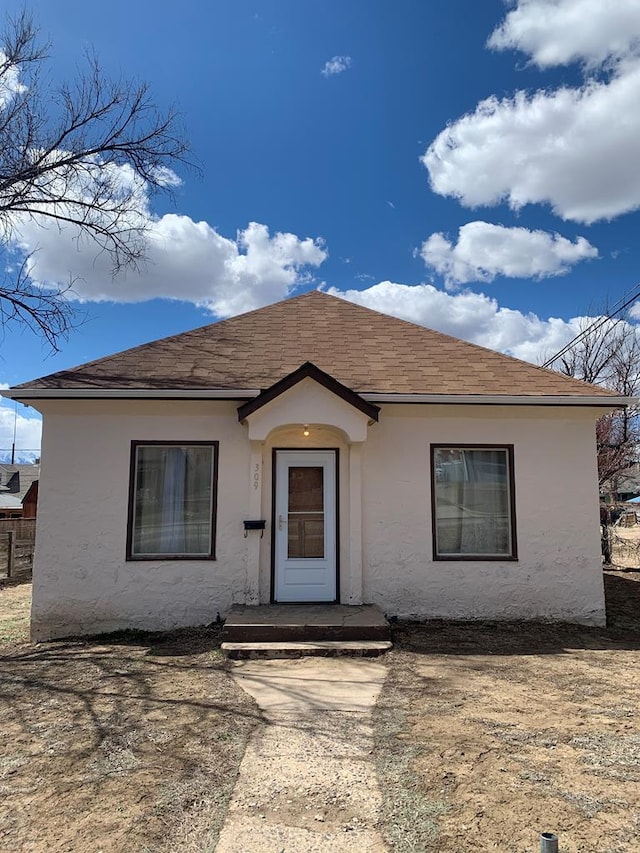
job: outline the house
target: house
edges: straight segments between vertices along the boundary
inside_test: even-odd
[[[34,492],[33,485],[39,479],[40,466],[36,464],[24,464],[0,463],[0,518],[19,518],[23,517],[36,518],[37,486]],[[25,515],[24,499],[30,494],[28,511],[32,515]]]
[[[619,472],[613,477],[601,485],[600,492],[601,500],[606,503],[611,504],[623,502],[627,501],[640,495],[640,464],[634,463],[633,465]]]
[[[37,506],[38,498],[39,480],[36,479],[32,481],[22,500],[22,517],[25,519],[35,519],[37,516]]]
[[[301,602],[373,603],[395,617],[462,619],[551,619],[603,625],[605,617],[600,550],[594,422],[605,411],[627,402],[607,391],[316,291],[185,333],[163,339],[21,385],[3,393],[36,408],[45,416],[32,615],[34,639],[127,628],[158,629],[209,623],[235,603]]]
[[[23,508],[21,500],[13,494],[0,491],[0,519],[23,518]]]

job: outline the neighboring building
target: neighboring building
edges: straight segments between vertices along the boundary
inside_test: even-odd
[[[38,496],[39,480],[34,480],[22,500],[23,514],[23,518],[28,519],[35,519],[37,516],[37,506]]]
[[[24,517],[24,510],[23,501],[25,497],[32,489],[32,484],[39,479],[40,468],[39,464],[22,464],[0,463],[0,518],[36,517],[36,509],[35,504],[30,505],[29,511],[34,514]]]
[[[21,500],[14,495],[6,492],[0,492],[0,519],[17,518],[21,518],[23,514],[23,508]]]
[[[636,462],[635,464],[617,474],[608,481],[602,484],[600,491],[601,499],[607,503],[618,503],[627,501],[640,495],[640,465]]]
[[[145,345],[4,391],[44,413],[43,473],[33,591],[33,637],[37,639],[126,628],[155,629],[209,623],[235,603],[298,602],[375,603],[389,615],[408,618],[507,619],[546,618],[604,625],[605,615],[600,550],[594,422],[604,411],[627,402],[607,391],[316,291],[196,330]]]

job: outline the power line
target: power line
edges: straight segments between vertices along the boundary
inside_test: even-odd
[[[637,283],[630,289],[623,294],[620,298],[604,316],[599,317],[591,324],[580,332],[552,357],[542,364],[543,369],[549,367],[562,356],[589,334],[594,331],[596,331],[636,300],[640,297],[640,283]],[[626,297],[633,291],[636,291],[627,299]]]
[[[627,300],[623,302],[632,289],[630,289],[621,297],[603,317],[599,317],[585,329],[580,332],[559,351],[551,358],[546,361],[542,366],[548,367],[589,333],[598,329],[640,296],[640,290],[638,290]],[[640,284],[636,284],[633,288],[640,288]]]

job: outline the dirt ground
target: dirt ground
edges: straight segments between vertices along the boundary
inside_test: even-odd
[[[9,584],[0,586],[0,649],[8,643],[21,642],[27,642],[29,638],[31,592],[31,583]]]
[[[0,587],[0,801],[0,850],[33,853],[167,853],[177,851],[193,853],[213,850],[249,733],[260,719],[252,700],[233,683],[219,651],[220,628],[196,632],[180,631],[164,637],[143,638],[127,637],[33,645],[27,643],[30,585]]]
[[[395,650],[386,658],[391,670],[377,709],[378,761],[385,804],[386,835],[394,852],[437,851],[444,853],[493,850],[526,853],[538,850],[541,831],[555,832],[565,853],[636,853],[640,848],[640,721],[638,715],[640,679],[640,572],[606,572],[609,628],[591,629],[567,626],[428,623],[397,626]]]
[[[503,853],[536,853],[541,831],[557,832],[562,853],[638,853],[640,832],[640,572],[612,571],[605,574],[609,620],[606,630],[561,625],[440,623],[395,625],[396,648],[385,658],[390,673],[375,711],[375,755],[384,803],[380,827],[393,853],[496,851]],[[27,644],[29,585],[0,587],[0,850],[33,853],[203,853],[213,851],[249,733],[262,721],[250,698],[234,686],[218,650],[219,628],[154,636],[126,637],[35,645]]]

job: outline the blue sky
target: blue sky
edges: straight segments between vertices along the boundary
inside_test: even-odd
[[[181,169],[174,199],[151,199],[148,265],[115,281],[94,247],[31,223],[22,228],[21,245],[35,251],[32,276],[50,288],[75,276],[81,322],[55,357],[28,331],[6,328],[1,346],[0,381],[10,385],[320,286],[367,305],[533,361],[557,351],[577,331],[580,317],[597,312],[604,300],[614,301],[638,281],[640,182],[640,55],[640,0],[481,0],[218,0],[176,3],[112,0],[108,7],[74,0],[35,0],[28,5],[51,47],[48,70],[52,86],[75,75],[86,49],[95,49],[107,76],[146,79],[159,106],[178,105],[201,175]],[[37,446],[40,426],[32,410],[24,410],[18,419],[18,446]],[[0,447],[11,445],[13,404],[0,406]],[[23,4],[8,1],[4,9],[15,13]]]

